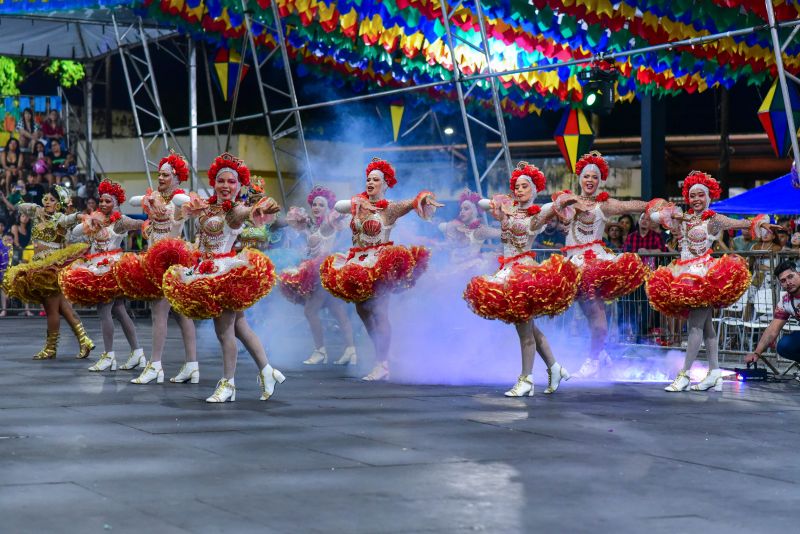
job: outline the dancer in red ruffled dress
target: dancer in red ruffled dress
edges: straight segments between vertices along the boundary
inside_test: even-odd
[[[686,215],[677,207],[662,200],[654,200],[648,206],[648,212],[653,220],[672,230],[680,239],[681,258],[664,267],[657,269],[647,282],[646,289],[652,308],[669,316],[688,317],[688,344],[684,364],[677,377],[665,390],[669,392],[678,392],[690,389],[689,371],[696,358],[702,343],[705,343],[708,360],[709,372],[702,381],[692,386],[692,390],[706,391],[712,388],[721,391],[723,381],[719,367],[717,337],[712,320],[713,308],[726,307],[736,302],[749,287],[751,276],[745,260],[738,255],[726,255],[713,259],[710,254],[713,243],[724,230],[749,228],[753,236],[758,228],[778,230],[761,215],[752,221],[730,219],[709,209],[711,201],[720,197],[721,190],[718,182],[709,175],[698,171],[692,171],[685,179],[682,192],[685,201],[690,207]]]
[[[454,270],[464,272],[476,270],[485,265],[484,257],[481,253],[481,249],[486,241],[501,237],[501,230],[485,224],[479,214],[479,207],[480,195],[467,189],[459,195],[459,212],[457,218],[448,222],[439,224],[439,230],[445,235],[446,245],[450,252],[449,265]]]
[[[614,300],[632,292],[644,282],[649,272],[637,254],[631,253],[615,254],[605,247],[602,238],[609,217],[643,212],[647,204],[643,201],[621,201],[610,198],[607,192],[598,193],[599,185],[608,178],[609,167],[606,161],[599,152],[593,151],[580,158],[575,167],[580,182],[581,194],[576,196],[569,191],[563,191],[553,195],[555,209],[568,226],[565,247],[561,249],[573,263],[581,269],[582,275],[578,296],[578,303],[589,321],[591,340],[589,356],[575,375],[581,378],[589,378],[597,375],[601,365],[610,364],[610,358],[604,349],[607,333],[605,302]],[[575,202],[574,206],[565,207],[567,201]]]
[[[98,210],[84,217],[82,224],[75,227],[73,234],[86,236],[90,244],[89,255],[79,259],[60,272],[59,283],[65,296],[71,303],[87,306],[97,305],[104,345],[104,351],[97,362],[88,369],[92,371],[117,370],[117,363],[113,349],[114,337],[113,317],[117,318],[131,349],[126,365],[130,366],[144,357],[136,335],[134,324],[126,309],[122,291],[117,282],[113,269],[122,256],[121,246],[129,232],[141,229],[143,222],[123,215],[117,210],[125,200],[125,192],[119,184],[105,179],[98,187],[99,198]]]
[[[414,199],[392,202],[384,198],[385,190],[396,185],[395,170],[388,162],[375,157],[366,170],[366,190],[348,201],[337,201],[335,208],[341,213],[351,213],[352,246],[348,254],[337,253],[325,259],[320,268],[321,283],[332,295],[357,304],[356,308],[375,347],[377,363],[364,380],[383,380],[388,378],[389,372],[388,358],[391,339],[391,330],[388,314],[388,294],[410,288],[427,267],[429,252],[423,247],[413,246],[409,248],[393,244],[389,239],[390,232],[397,220],[414,209],[422,219],[429,219],[437,207],[442,206],[429,191],[420,192]]]
[[[561,380],[569,379],[570,375],[556,360],[545,336],[534,323],[535,316],[560,314],[570,306],[578,290],[580,269],[560,255],[554,254],[541,264],[537,262],[535,254],[530,250],[536,237],[555,214],[550,203],[543,208],[533,203],[536,195],[545,189],[545,176],[539,169],[521,161],[509,180],[513,198],[499,194],[491,201],[483,201],[491,210],[492,215],[501,223],[501,240],[503,244],[503,256],[499,257],[500,267],[495,274],[472,278],[464,293],[464,298],[475,313],[487,319],[498,319],[515,325],[520,341],[522,361],[522,372],[517,382],[505,395],[511,397],[532,396],[534,391],[532,376],[532,367],[537,350],[547,366],[549,382],[545,393],[552,393],[558,389]]]
[[[261,400],[268,400],[274,392],[275,384],[284,382],[284,375],[269,364],[262,342],[248,324],[244,311],[270,292],[276,280],[273,264],[261,251],[245,248],[237,253],[233,245],[248,219],[258,226],[270,221],[280,208],[272,198],[264,198],[249,207],[240,202],[241,188],[250,184],[250,172],[244,162],[226,152],[215,159],[208,171],[209,182],[216,193],[206,201],[191,192],[189,202],[183,205],[184,214],[198,219],[199,260],[191,269],[180,265],[172,265],[163,276],[163,289],[166,297],[177,312],[192,319],[213,319],[216,333],[222,347],[223,359],[223,376],[218,382],[214,394],[205,401],[216,403],[235,400],[236,391],[234,378],[237,360],[237,338],[242,342],[259,368],[258,380],[261,386]]]
[[[171,265],[191,266],[194,262],[194,255],[187,243],[181,239],[185,221],[181,208],[189,199],[184,190],[178,188],[189,176],[189,165],[180,155],[173,153],[159,161],[158,183],[156,192],[148,189],[145,195],[131,198],[130,205],[141,206],[149,218],[143,230],[148,244],[147,251],[140,254],[126,253],[115,266],[114,270],[117,281],[129,299],[152,301],[150,305],[152,324],[152,352],[149,362],[142,357],[130,367],[123,365],[122,370],[142,366],[141,374],[130,382],[136,384],[161,383],[165,379],[161,361],[168,327],[170,304],[163,294],[162,285],[163,275]],[[181,330],[185,353],[185,362],[178,374],[169,380],[174,383],[199,383],[199,368],[197,362],[195,328],[193,321],[182,315],[176,313],[175,318]]]
[[[281,291],[290,301],[304,305],[304,313],[311,329],[315,350],[303,363],[309,365],[327,363],[328,357],[324,341],[322,324],[318,315],[322,308],[326,306],[335,317],[345,338],[346,347],[341,357],[333,363],[340,365],[354,365],[358,362],[354,344],[352,327],[344,303],[323,289],[320,284],[320,266],[326,257],[331,254],[338,231],[342,228],[343,217],[333,209],[336,202],[334,193],[325,187],[315,186],[307,197],[311,212],[309,215],[304,208],[291,207],[285,219],[290,226],[305,234],[307,238],[306,259],[296,268],[284,270],[279,277]]]

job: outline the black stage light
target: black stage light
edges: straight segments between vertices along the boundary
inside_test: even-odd
[[[609,114],[613,108],[615,99],[615,83],[619,74],[614,64],[606,60],[600,59],[592,62],[587,69],[579,71],[577,75],[579,81],[582,85],[584,108],[596,113],[603,115]]]

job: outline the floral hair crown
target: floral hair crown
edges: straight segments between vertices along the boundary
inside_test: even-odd
[[[379,171],[383,179],[389,188],[392,188],[397,182],[395,175],[395,170],[389,162],[376,157],[372,159],[371,163],[366,167],[366,177],[373,171]]]
[[[307,203],[312,206],[314,199],[318,197],[322,197],[326,199],[329,208],[333,208],[336,201],[336,197],[334,193],[329,189],[323,186],[318,185],[313,187],[311,191],[307,197]]]
[[[575,166],[575,173],[580,176],[585,167],[589,165],[596,165],[599,169],[601,181],[605,181],[608,177],[609,171],[609,167],[607,162],[600,152],[596,151],[592,151],[587,154],[583,155],[577,162]]]
[[[124,190],[119,183],[113,182],[111,180],[105,179],[100,183],[98,187],[98,191],[101,196],[107,194],[113,196],[117,201],[118,205],[125,203],[126,195]]]
[[[522,161],[518,163],[516,170],[514,170],[510,179],[510,188],[513,192],[517,181],[522,176],[526,176],[530,178],[534,187],[536,188],[537,193],[543,191],[545,188],[546,180],[544,175],[541,170],[525,161]]]
[[[250,186],[250,172],[248,168],[241,159],[237,158],[231,154],[226,152],[215,158],[208,171],[208,176],[211,187],[214,187],[217,178],[223,171],[231,171],[235,175],[242,186]]]
[[[710,200],[715,200],[720,198],[721,194],[721,188],[718,181],[708,174],[700,171],[691,171],[687,176],[684,181],[682,190],[682,194],[686,203],[689,204],[689,194],[692,187],[696,185],[701,185],[707,188]]]
[[[187,180],[189,176],[189,167],[187,161],[180,155],[174,152],[174,150],[170,149],[170,155],[161,159],[159,162],[159,170],[164,164],[168,164],[179,181],[179,182],[183,182]]]

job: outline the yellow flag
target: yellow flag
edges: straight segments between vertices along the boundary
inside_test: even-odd
[[[391,104],[390,109],[392,122],[393,134],[394,141],[396,142],[398,138],[400,127],[404,110],[404,104]]]

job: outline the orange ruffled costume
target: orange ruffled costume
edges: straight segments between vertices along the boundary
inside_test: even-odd
[[[335,296],[350,302],[363,302],[373,297],[390,292],[400,292],[413,286],[418,278],[427,268],[430,251],[424,247],[418,246],[404,247],[389,242],[373,246],[351,248],[347,255],[339,253],[327,257],[320,267],[320,276],[323,287]]]
[[[561,248],[561,252],[569,252],[571,261],[580,267],[582,274],[578,294],[578,299],[599,299],[605,301],[612,301],[631,293],[643,284],[647,279],[651,272],[638,255],[633,253],[627,253],[615,254],[604,246],[601,240],[582,245]]]
[[[258,250],[247,248],[238,253],[216,254],[212,258],[199,261],[195,266],[188,268],[181,265],[172,265],[163,276],[163,288],[164,294],[176,312],[192,319],[209,319],[220,316],[224,310],[241,311],[250,307],[270,292],[276,281],[275,269],[269,258]]]
[[[554,316],[563,312],[571,305],[577,293],[581,274],[580,269],[560,255],[553,255],[539,265],[535,260],[535,254],[530,251],[507,259],[500,257],[501,267],[494,275],[474,277],[466,287],[463,296],[471,310],[479,316],[489,319],[498,319],[508,323],[523,323],[542,315]]]
[[[91,254],[77,260],[59,273],[59,284],[65,297],[74,304],[86,306],[90,306],[111,301],[123,295],[114,275],[113,269],[114,265],[122,256],[122,249],[116,249],[109,251]]]
[[[30,303],[42,303],[47,298],[60,294],[61,290],[59,286],[59,274],[63,269],[82,256],[86,252],[88,245],[84,243],[76,243],[47,253],[40,258],[35,258],[29,262],[10,267],[3,278],[3,288],[8,296]]]
[[[135,300],[158,300],[164,298],[162,287],[164,273],[173,265],[181,265],[185,267],[191,267],[196,261],[197,253],[190,250],[186,242],[178,238],[163,238],[146,252],[140,253],[125,253],[114,266],[113,271],[118,284],[125,297]]]
[[[656,310],[667,315],[678,317],[686,317],[692,308],[726,307],[738,301],[750,285],[751,276],[746,261],[739,255],[725,255],[716,259],[708,253],[696,258],[673,261],[670,265],[657,269],[647,282],[646,291],[652,307]]]
[[[279,274],[279,286],[282,294],[291,302],[298,304],[304,304],[315,288],[319,287],[320,281],[320,265],[324,262],[325,257],[320,257],[305,260],[296,268],[286,269]]]

